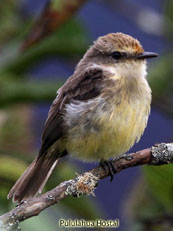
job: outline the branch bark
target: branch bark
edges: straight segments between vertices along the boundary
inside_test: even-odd
[[[66,197],[70,195],[76,196],[93,194],[99,180],[103,179],[109,176],[109,170],[98,166],[90,171],[76,177],[75,179],[63,182],[55,188],[46,193],[34,198],[25,201],[9,212],[5,214],[0,217],[0,231],[11,230],[17,230],[19,223],[33,216],[36,216],[42,211],[48,207],[53,205]],[[131,167],[142,165],[161,165],[173,163],[173,143],[161,143],[150,148],[139,151],[135,153],[127,154],[121,156],[114,160],[113,163],[114,166],[117,171],[117,173],[124,169]]]

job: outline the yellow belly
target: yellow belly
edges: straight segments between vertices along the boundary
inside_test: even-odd
[[[77,126],[76,126],[70,131],[67,144],[66,143],[67,150],[70,154],[80,159],[88,161],[98,161],[101,159],[107,159],[115,157],[128,151],[133,144],[139,140],[146,126],[150,109],[150,102],[146,103],[137,99],[132,103],[125,100],[118,105],[114,104],[114,99],[105,111],[97,109],[93,115],[90,119],[90,127],[95,127],[98,129],[89,129],[89,131],[84,130],[82,123],[80,120]]]

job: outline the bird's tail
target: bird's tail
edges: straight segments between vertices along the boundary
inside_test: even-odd
[[[53,155],[49,155],[48,157],[44,156],[42,156],[38,159],[36,158],[29,166],[15,184],[10,191],[7,197],[9,200],[9,198],[13,198],[13,202],[17,201],[20,202],[36,195],[38,192],[41,193],[48,179],[56,165],[58,160],[57,157]]]

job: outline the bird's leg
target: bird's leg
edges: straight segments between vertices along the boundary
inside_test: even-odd
[[[112,181],[115,173],[117,173],[117,171],[114,165],[112,160],[101,160],[100,162],[100,166],[106,171],[108,167],[110,178],[111,176],[111,180],[109,181]]]

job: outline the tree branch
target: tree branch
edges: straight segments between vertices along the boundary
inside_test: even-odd
[[[85,195],[94,195],[94,191],[97,185],[98,181],[105,178],[109,176],[109,170],[107,169],[104,170],[102,167],[98,166],[90,171],[76,177],[75,179],[63,182],[55,188],[46,193],[34,198],[28,200],[19,205],[14,209],[0,217],[0,231],[11,230],[17,230],[19,223],[33,216],[35,216],[48,207],[53,205],[66,197],[70,195],[76,196]],[[135,153],[127,154],[121,156],[114,160],[113,163],[114,166],[117,171],[117,173],[124,169],[131,167],[148,164],[149,165],[160,165],[173,163],[173,143],[161,143],[150,148],[139,151]]]
[[[24,50],[28,49],[30,47],[34,44],[40,41],[44,38],[49,35],[54,31],[61,26],[71,18],[76,12],[86,1],[87,0],[63,0],[59,1],[53,0],[48,0],[48,1],[40,15],[38,19],[35,21],[33,26],[29,34],[26,39],[22,45],[21,49]]]

